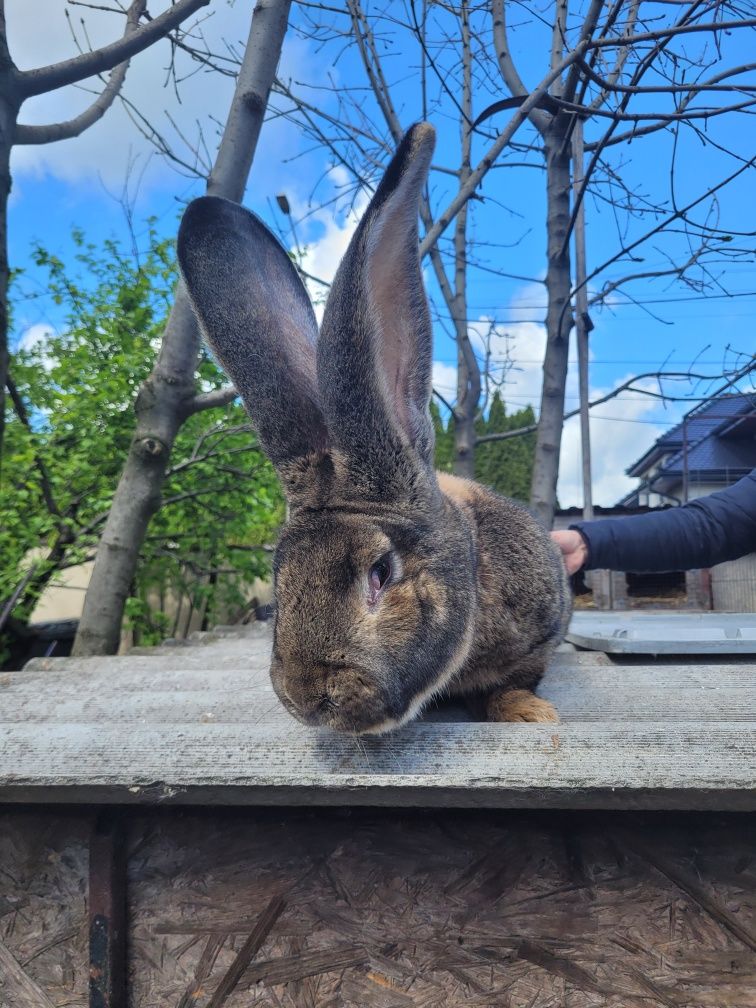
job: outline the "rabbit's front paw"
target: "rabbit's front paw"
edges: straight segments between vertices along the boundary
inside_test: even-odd
[[[488,698],[486,706],[487,720],[499,722],[524,722],[555,723],[559,722],[559,715],[551,703],[536,696],[530,690],[502,690],[492,693]]]

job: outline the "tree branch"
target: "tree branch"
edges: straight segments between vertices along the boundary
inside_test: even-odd
[[[667,121],[661,120],[639,128],[633,128],[615,136],[608,135],[598,141],[585,145],[585,151],[602,150],[606,147],[611,146],[649,134],[665,128]],[[677,107],[679,112],[683,112],[701,89],[712,90],[717,83],[730,77],[754,68],[754,64],[744,64],[737,67],[725,70],[708,79],[703,85],[689,85],[684,89],[689,92],[680,102]],[[626,97],[623,101],[622,107],[626,107],[626,103],[633,91],[629,93],[625,90]],[[613,130],[613,125],[610,129],[610,135]]]
[[[631,47],[623,47],[618,53],[614,66],[606,80],[614,82],[618,80],[631,53]],[[639,12],[641,0],[632,0],[625,27],[625,33],[630,35],[634,32]],[[614,26],[623,6],[623,0],[616,0],[601,31],[602,37]],[[598,108],[603,104],[608,96],[606,91],[596,96],[591,103],[591,108]],[[600,50],[595,50],[589,57],[591,68],[595,65],[600,54]],[[584,97],[587,86],[587,80],[583,80],[581,93]]]
[[[511,54],[509,45],[506,18],[506,10],[504,0],[493,0],[492,5],[494,47],[501,75],[512,96],[528,94],[528,90],[520,76]],[[549,122],[549,117],[539,109],[533,109],[530,116],[532,122],[539,132],[543,133]]]
[[[56,518],[59,532],[63,531],[63,516],[53,496],[52,483],[46,467],[35,447],[34,452],[34,461],[40,477],[40,487],[44,501],[49,513]],[[9,373],[6,380],[6,384],[14,409],[19,420],[33,438],[33,432],[24,403]]]
[[[654,125],[683,120],[701,118],[710,119],[730,112],[743,110],[756,104],[756,94],[745,100],[728,106],[714,106],[705,108],[667,113],[650,111],[641,113],[630,113],[617,110],[596,109],[550,96],[544,105],[548,104],[555,111],[563,111],[587,120],[594,117],[610,119],[612,123],[625,122],[641,122],[647,120],[654,120]],[[490,106],[477,120],[479,122],[496,112],[515,104],[516,99],[508,99]],[[716,90],[745,92],[756,91],[754,87],[723,86]]]
[[[358,45],[364,66],[370,82],[373,92],[391,132],[395,145],[400,142],[403,131],[397,115],[393,107],[386,81],[381,69],[374,42],[373,36],[358,0],[348,0],[348,6],[353,23],[353,29]]]
[[[209,392],[197,395],[192,399],[188,406],[188,411],[187,415],[193,415],[204,410],[222,407],[234,401],[239,395],[238,391],[232,386],[227,386]]]
[[[689,211],[709,197],[713,195],[756,164],[756,155],[723,180],[683,207],[677,210],[660,223],[645,234],[628,245],[624,246],[618,253],[604,262],[590,273],[586,278],[585,283],[590,283],[594,278],[617,260],[626,256],[632,251],[653,236],[666,228],[675,220],[683,219]]]
[[[521,104],[504,130],[500,133],[483,158],[469,176],[465,184],[461,186],[455,196],[427,233],[420,245],[420,253],[423,258],[441,235],[462,206],[474,193],[478,185],[521,125],[546,94],[553,81],[560,77],[564,70],[587,51],[588,43],[585,39],[574,48],[556,68],[549,73]]]
[[[693,372],[669,372],[657,371],[639,374],[627,380],[608,393],[590,402],[589,409],[599,406],[613,399],[623,392],[630,390],[654,398],[670,401],[676,400],[676,397],[646,389],[634,387],[637,382],[648,378],[665,379],[677,379],[703,381],[713,381],[722,375],[714,375],[698,374]],[[520,437],[538,430],[538,423],[514,430],[483,435],[476,438],[476,445],[509,439],[515,437]],[[579,414],[580,410],[576,408],[564,414],[563,420],[566,421]],[[689,397],[684,397],[683,401],[691,401]],[[750,364],[748,370],[752,369],[754,365]]]
[[[726,85],[715,82],[756,69],[756,62],[746,63],[727,70],[713,78],[708,82],[697,84],[677,84],[642,86],[625,85],[603,78],[592,70],[584,60],[580,64],[580,69],[591,81],[607,91],[615,91],[627,94],[657,94],[668,93],[672,94],[683,92],[689,95],[693,95],[705,92],[739,92],[743,93],[756,91],[756,85],[750,84],[740,85],[734,84]]]
[[[476,447],[481,444],[505,440],[512,438],[524,436],[528,434],[537,432],[539,424],[535,423],[525,427],[514,430],[483,435],[476,437],[475,442]],[[571,416],[579,411],[575,410]]]
[[[121,39],[108,45],[65,61],[28,71],[18,72],[16,78],[20,94],[24,99],[60,88],[112,69],[150,46],[178,26],[188,17],[207,4],[210,0],[179,0],[162,14],[137,30],[129,33],[128,27]],[[146,6],[146,0],[134,0],[128,11],[138,10],[140,18]]]
[[[630,85],[622,86],[623,95],[619,107],[612,116],[612,121],[604,135],[599,141],[585,145],[584,150],[592,154],[591,161],[575,197],[566,239],[571,235],[578,210],[582,203],[589,184],[604,149],[626,140],[658,131],[667,125],[668,120],[664,119],[640,128],[635,128],[616,137],[612,136],[621,119],[619,112],[626,109],[632,95],[639,92],[640,88],[639,82],[670,42],[670,38],[666,37],[658,42],[651,52],[644,57],[632,76]],[[715,85],[729,77],[745,71],[749,65],[742,65],[722,71],[701,84],[687,86],[687,93],[677,106],[677,112],[681,117],[697,93],[698,89]],[[701,0],[697,1],[682,17],[680,26],[686,25],[699,7]],[[589,73],[593,72],[586,64],[584,68]],[[599,79],[603,85],[609,86],[609,82],[604,82]],[[597,55],[593,52],[592,59]],[[629,54],[629,48],[624,51]],[[590,107],[596,108],[595,103]]]
[[[96,100],[79,115],[68,121],[43,125],[34,125],[16,124],[13,143],[23,145],[39,145],[72,138],[79,135],[102,117],[118,95],[123,85],[129,65],[129,60],[125,60],[113,69],[107,84]],[[138,29],[138,22],[144,11],[146,0],[136,0],[128,10],[124,39],[131,37]]]
[[[580,35],[580,41],[588,39],[592,36],[604,5],[604,0],[591,0],[591,4],[584,21]],[[563,91],[562,97],[570,101],[574,100],[580,77],[580,72],[585,64],[585,60],[579,60],[572,64],[567,74]]]
[[[175,475],[183,471],[192,466],[222,455],[225,456],[247,453],[251,451],[259,452],[259,445],[254,441],[250,440],[250,443],[242,447],[221,449],[216,446],[202,455],[194,454],[188,459],[167,470],[166,475],[166,479]]]
[[[453,406],[449,403],[445,397],[434,388],[433,387],[432,393],[449,411],[452,417],[456,416],[455,415],[455,411]]]
[[[584,153],[589,151],[592,155],[588,169],[584,170],[582,180],[573,201],[573,206],[565,240],[568,241],[572,233],[577,215],[584,199],[587,188],[599,163],[604,149],[613,143],[612,135],[619,125],[619,121],[615,116],[601,139],[596,144],[584,144]],[[644,76],[670,43],[670,39],[666,38],[658,42],[649,53],[645,55],[633,72],[631,79],[631,86],[638,86]],[[610,80],[616,81],[630,54],[631,48],[627,47],[619,52],[614,71],[610,75]],[[635,28],[640,0],[634,0],[628,24],[628,33],[632,34]],[[687,24],[694,15],[703,0],[696,0],[681,18],[680,24]],[[591,104],[591,110],[599,108],[608,95],[608,91],[603,91]],[[632,96],[626,92],[621,99],[618,110],[625,111]],[[682,111],[692,99],[691,94],[678,105],[678,111]],[[591,63],[595,63],[600,53],[599,49],[594,51],[590,56]],[[662,128],[661,124],[655,122],[653,130]],[[651,131],[647,126],[637,132]],[[589,83],[585,79],[583,95]],[[618,11],[618,6],[612,12]]]
[[[589,42],[588,48],[592,49],[611,48],[620,48],[624,46],[634,46],[637,42],[656,41],[678,35],[710,31],[718,32],[756,26],[756,18],[738,19],[740,20],[681,25],[638,34],[609,39],[603,38]]]
[[[607,297],[626,284],[636,280],[645,279],[655,279],[667,276],[675,276],[680,280],[686,270],[696,264],[706,250],[705,245],[701,247],[693,253],[684,264],[666,269],[643,271],[625,276],[613,281],[608,281],[601,290],[589,299],[588,304],[592,307],[598,305],[605,304]]]

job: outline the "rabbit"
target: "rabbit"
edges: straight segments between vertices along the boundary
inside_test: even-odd
[[[469,698],[492,721],[558,721],[554,707],[532,693],[570,618],[570,595],[563,563],[548,534],[523,507],[471,481],[433,471],[434,432],[430,416],[432,329],[418,252],[418,203],[436,141],[432,125],[418,122],[405,134],[347,249],[330,290],[319,335],[313,308],[289,254],[254,214],[220,197],[200,197],[186,208],[177,240],[180,268],[197,317],[210,346],[237,389],[284,487],[290,512],[274,556],[275,619],[271,682],[283,705],[301,722],[356,734],[381,734],[406,724],[438,693]]]

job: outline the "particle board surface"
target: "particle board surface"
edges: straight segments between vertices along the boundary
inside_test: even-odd
[[[751,1008],[756,1002],[756,951],[754,817],[735,814],[581,813],[450,810],[284,809],[199,810],[122,809],[120,817],[128,859],[128,1008],[555,1008]],[[0,818],[0,1003],[5,1008],[86,1008],[86,839],[94,818],[90,812],[4,808]]]

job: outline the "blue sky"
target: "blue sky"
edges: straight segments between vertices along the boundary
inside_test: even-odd
[[[27,269],[20,289],[39,295],[16,304],[16,339],[32,340],[47,327],[62,324],[29,260],[31,245],[38,240],[63,258],[71,254],[70,228],[81,227],[91,241],[128,234],[119,200],[129,168],[137,237],[144,238],[144,218],[155,215],[167,235],[174,232],[183,202],[202,191],[201,184],[180,175],[153,153],[121,107],[116,107],[83,137],[50,146],[17,150],[10,213],[11,264]],[[721,287],[740,296],[728,299],[716,285],[707,296],[666,279],[638,280],[607,309],[593,314],[591,385],[594,398],[636,373],[665,366],[714,374],[737,362],[736,351],[753,354],[756,305],[756,271],[752,257],[716,269]],[[472,271],[470,286],[470,316],[473,333],[495,323],[499,350],[506,346],[514,364],[503,391],[511,408],[537,402],[543,342],[545,243],[541,171],[506,165],[496,170],[484,202],[474,204],[472,228],[476,237],[490,245],[483,254],[488,266],[531,281]],[[286,191],[297,218],[305,216],[296,233],[306,247],[305,267],[329,280],[347,243],[355,220],[344,199],[333,203],[345,176],[292,125],[279,117],[265,125],[245,201],[293,243],[273,198]],[[596,502],[611,505],[633,484],[622,473],[689,405],[660,405],[640,395],[626,394],[597,409],[592,420]],[[168,135],[174,136],[167,114],[193,137],[197,119],[211,148],[217,131],[210,117],[224,119],[233,83],[222,76],[200,72],[182,82],[179,99],[164,83],[168,50],[164,45],[133,60],[124,93]],[[280,74],[334,114],[339,114],[335,89],[360,86],[361,71],[354,51],[318,43],[289,31]],[[10,0],[7,15],[12,52],[21,69],[63,58],[74,52],[60,0]],[[622,172],[640,192],[669,203],[671,196],[670,158],[674,137],[665,133],[621,147]],[[738,165],[688,133],[677,139],[673,193],[680,206]],[[423,114],[419,94],[399,32],[393,37],[384,27],[382,49],[388,70],[399,78],[394,95],[404,127]],[[699,218],[716,212],[721,227],[753,232],[754,186],[752,169],[714,203],[702,204]],[[216,52],[227,42],[240,48],[247,34],[250,4],[213,1],[203,29]],[[608,258],[617,248],[615,216],[604,202],[587,201],[589,270]],[[82,89],[68,89],[27,103],[21,121],[42,122],[72,115],[92,99]],[[534,87],[545,68],[547,55],[543,33],[521,26],[513,33],[513,50],[527,84]],[[566,424],[559,490],[561,504],[581,503],[576,422]],[[708,137],[749,157],[753,156],[752,119],[707,123]],[[430,102],[429,117],[440,133],[436,164],[452,166],[456,155],[456,127],[443,102]],[[685,237],[646,242],[633,269],[656,271],[684,253]],[[454,348],[437,325],[435,380],[443,394],[452,395]],[[116,18],[87,10],[87,24],[93,45],[104,43],[116,35]],[[729,63],[746,62],[755,38],[726,40]],[[448,175],[435,174],[430,189],[435,208],[443,207],[451,191]],[[495,81],[481,87],[476,112],[498,96]],[[614,264],[595,284],[627,274],[631,266]],[[630,238],[653,225],[647,220],[629,224]],[[577,403],[573,373],[568,388],[568,409]],[[439,51],[438,60],[450,59],[449,80],[454,78],[453,55]],[[485,140],[476,140],[473,161],[483,154]],[[510,113],[502,113],[490,126],[501,128]],[[355,204],[359,212],[367,197],[357,193]],[[151,4],[153,17],[166,4]],[[680,394],[697,392],[683,383]],[[365,97],[365,113],[376,117]]]

